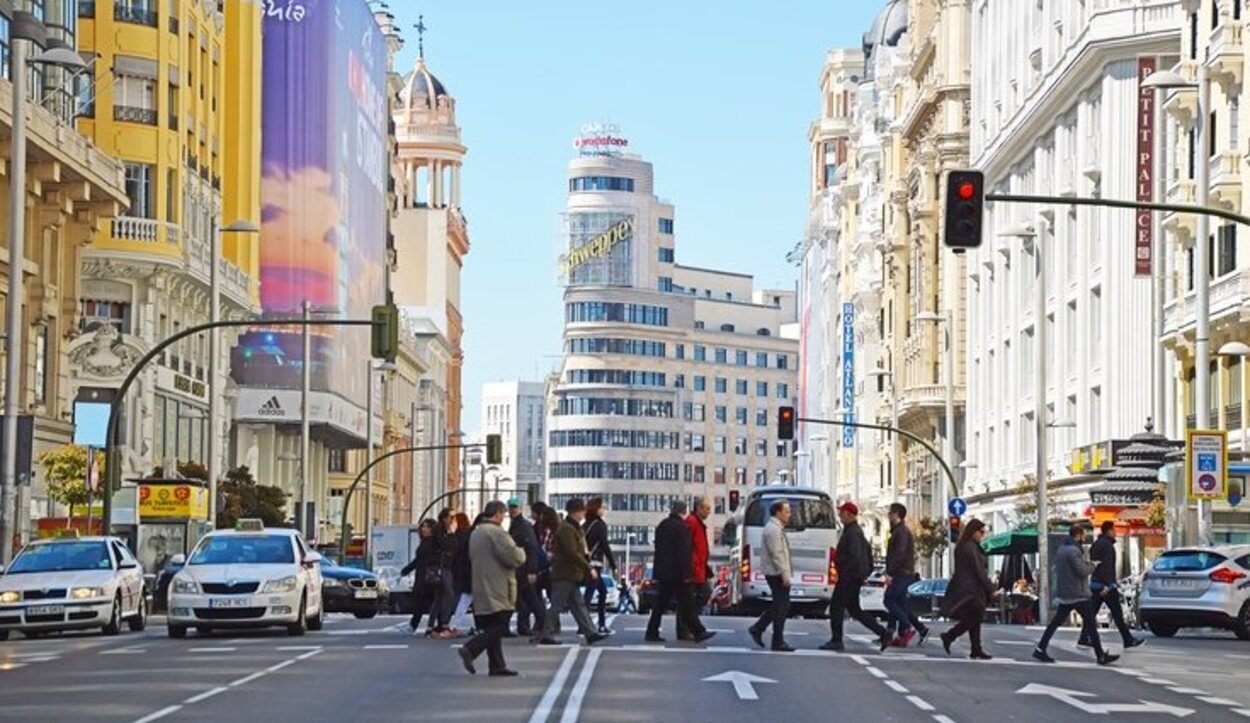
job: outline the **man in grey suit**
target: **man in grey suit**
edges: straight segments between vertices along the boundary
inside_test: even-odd
[[[762,638],[763,632],[771,625],[773,630],[771,650],[781,652],[791,652],[795,650],[784,641],[784,627],[789,611],[792,568],[789,542],[785,534],[785,527],[789,523],[791,512],[788,502],[784,500],[775,500],[770,507],[770,519],[764,528],[761,556],[761,569],[769,586],[772,599],[771,605],[748,631],[753,641],[761,648],[765,647]]]

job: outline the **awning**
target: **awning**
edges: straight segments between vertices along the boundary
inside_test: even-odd
[[[1035,527],[1031,527],[1020,530],[1000,533],[985,538],[981,543],[983,548],[988,555],[1001,555],[1032,554],[1038,552],[1038,535]]]

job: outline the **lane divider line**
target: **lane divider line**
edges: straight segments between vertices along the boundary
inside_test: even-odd
[[[877,668],[872,666],[869,666],[865,668],[867,672],[874,676],[875,678],[883,680],[889,678],[884,672]]]
[[[886,686],[898,693],[905,695],[911,693],[906,687],[894,680],[890,679],[887,679],[883,681]]]
[[[914,705],[922,711],[931,712],[935,710],[934,706],[933,706],[923,699],[915,695],[909,695],[905,697]]]
[[[219,694],[228,690],[226,687],[217,687],[186,699],[183,704],[195,704]]]
[[[172,705],[139,719],[134,723],[150,723],[161,718],[165,717],[182,709],[183,705]]]
[[[602,649],[592,649],[589,653],[580,673],[570,693],[560,723],[577,723],[584,699],[599,659],[602,653]]]
[[[405,650],[409,648],[409,645],[405,644],[377,644],[373,645],[364,645],[363,650]]]
[[[1223,698],[1207,696],[1201,696],[1197,699],[1212,705],[1233,707],[1240,706],[1239,702]]]
[[[566,681],[579,653],[579,648],[570,648],[547,689],[529,719],[529,723],[546,723],[549,716],[564,687]]]

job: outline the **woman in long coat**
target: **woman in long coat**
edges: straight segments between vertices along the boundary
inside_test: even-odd
[[[987,574],[987,557],[980,544],[986,533],[985,524],[979,520],[972,520],[964,528],[955,549],[954,558],[954,572],[941,605],[943,614],[957,621],[956,625],[940,636],[944,650],[950,655],[952,643],[967,631],[972,649],[970,657],[975,660],[989,660],[993,658],[982,649],[981,628],[986,609],[998,592]]]

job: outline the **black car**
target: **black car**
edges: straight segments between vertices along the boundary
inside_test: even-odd
[[[949,583],[949,579],[941,578],[928,578],[917,581],[908,587],[908,600],[911,610],[919,617],[940,616],[940,607]]]
[[[365,570],[340,566],[328,557],[321,560],[323,606],[326,612],[344,612],[354,614],[357,618],[366,619],[375,617],[379,612],[386,612],[389,607],[389,589],[384,581],[375,574]]]

